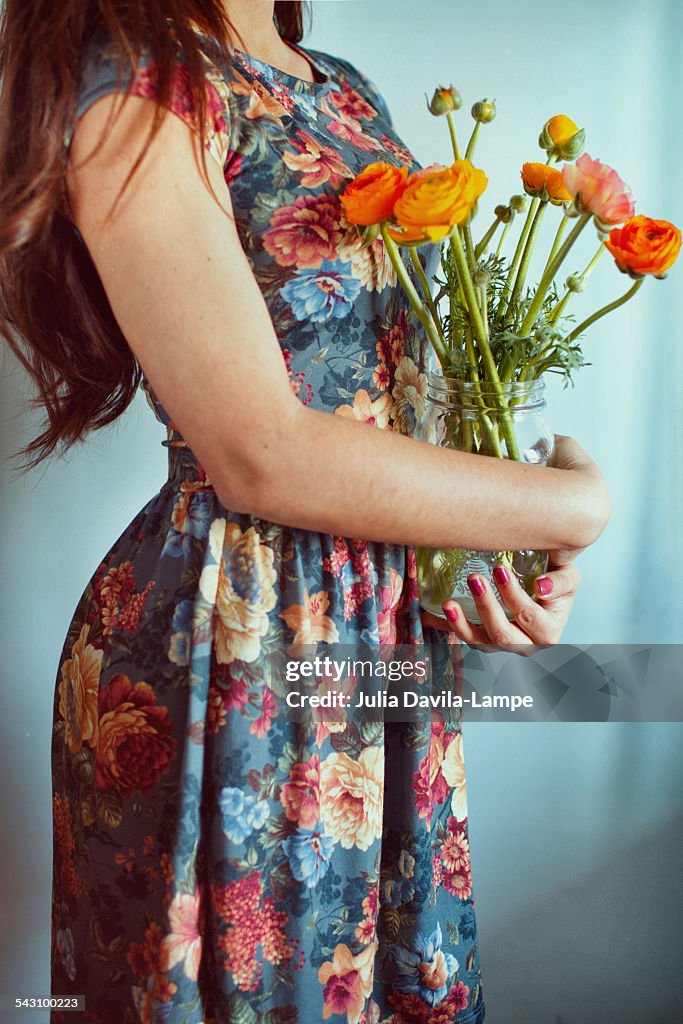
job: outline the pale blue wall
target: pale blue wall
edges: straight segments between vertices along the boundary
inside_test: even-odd
[[[588,130],[588,152],[616,166],[633,187],[641,211],[683,223],[680,183],[680,75],[677,64],[683,34],[679,6],[675,1],[577,0],[556,4],[432,0],[420,6],[405,0],[318,2],[310,45],[345,57],[374,78],[384,93],[402,137],[423,163],[450,158],[444,125],[426,114],[423,95],[440,82],[457,84],[468,104],[484,95],[497,97],[499,119],[484,132],[479,157],[491,180],[480,209],[485,224],[491,207],[518,189],[516,174],[523,159],[535,159],[538,127],[552,114],[565,111]],[[31,436],[36,422],[25,410],[24,378],[6,356],[2,380],[2,646],[0,819],[4,837],[0,866],[3,944],[0,956],[0,992],[47,990],[51,822],[49,746],[54,675],[67,626],[83,586],[114,539],[166,478],[163,435],[141,395],[119,423],[61,461],[13,482],[5,455]],[[587,879],[609,861],[622,863],[681,816],[682,734],[679,726],[506,726],[472,725],[466,738],[475,876],[484,961],[496,1024],[560,1020],[540,1001],[528,1018],[517,1018],[496,993],[504,975],[501,948],[526,971],[531,958],[560,938],[562,920],[528,947],[511,938],[516,924],[564,890],[571,876]],[[649,282],[637,302],[593,330],[588,347],[593,365],[578,377],[576,391],[553,391],[548,416],[556,431],[576,435],[604,467],[614,498],[614,518],[599,544],[580,559],[585,581],[566,639],[575,642],[681,642],[682,609],[681,383],[683,379],[681,267],[665,282]],[[601,911],[600,925],[615,949],[624,943],[618,911],[632,896],[620,889]],[[611,297],[625,285],[606,260],[596,274],[584,307]],[[591,1018],[589,989],[578,980],[573,1021],[611,1020],[609,1013]],[[616,985],[609,956],[592,978]],[[659,883],[673,887],[673,865],[659,864]],[[648,900],[653,878],[642,874],[639,899]],[[625,1010],[620,1024],[675,1018],[631,1017]],[[565,967],[549,966],[546,978]]]

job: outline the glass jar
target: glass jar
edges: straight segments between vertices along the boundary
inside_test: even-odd
[[[429,372],[424,414],[417,423],[415,435],[418,439],[464,451],[541,465],[547,464],[555,441],[544,420],[543,413],[546,406],[544,395],[545,386],[542,380],[501,384],[500,391],[492,390],[491,385],[466,382],[446,376],[438,369]],[[457,600],[468,618],[475,622],[480,621],[467,581],[468,575],[476,572],[486,577],[496,591],[492,576],[494,565],[502,563],[514,572],[523,588],[533,597],[533,580],[547,570],[547,552],[528,550],[511,552],[450,549],[416,548],[421,606],[443,618],[442,602],[451,598]]]

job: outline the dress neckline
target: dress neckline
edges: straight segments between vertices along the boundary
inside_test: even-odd
[[[233,60],[236,54],[240,62],[253,66],[285,87],[291,88],[299,92],[304,91],[314,93],[321,91],[329,87],[333,82],[331,70],[327,68],[319,58],[315,58],[308,49],[292,42],[286,42],[287,46],[304,58],[319,77],[318,82],[300,78],[243,51],[236,47],[232,48]]]
[[[234,46],[230,47],[230,55],[233,65],[237,62],[242,66],[251,67],[275,81],[283,87],[299,92],[306,92],[314,95],[326,91],[334,84],[333,69],[305,47],[293,42],[283,40],[288,47],[303,57],[318,76],[319,81],[312,81],[295,76]],[[195,33],[224,53],[226,48],[220,41],[209,35],[193,21],[190,26]]]

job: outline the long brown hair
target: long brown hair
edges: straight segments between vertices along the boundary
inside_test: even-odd
[[[44,409],[46,416],[43,432],[12,456],[23,459],[22,472],[36,466],[58,448],[65,450],[90,432],[108,425],[124,412],[132,400],[142,378],[142,370],[120,330],[95,267],[70,218],[65,182],[65,132],[72,127],[81,57],[93,33],[105,24],[124,67],[136,72],[143,44],[158,67],[157,109],[150,133],[123,188],[127,185],[160,126],[171,91],[178,42],[181,46],[200,126],[204,127],[206,66],[193,25],[220,42],[228,55],[235,35],[222,0],[5,0],[0,28],[0,331],[31,378],[36,392],[30,405]],[[304,4],[299,0],[275,3],[274,19],[281,38],[296,43],[302,39]],[[205,172],[205,147],[200,147]]]

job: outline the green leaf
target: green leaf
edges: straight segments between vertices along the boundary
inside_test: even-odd
[[[243,997],[237,993],[234,993],[229,997],[226,1024],[257,1024],[258,1020],[258,1016],[256,1012]]]
[[[299,1017],[299,1011],[297,1007],[292,1005],[274,1008],[270,1010],[260,1018],[259,1024],[297,1024]]]

